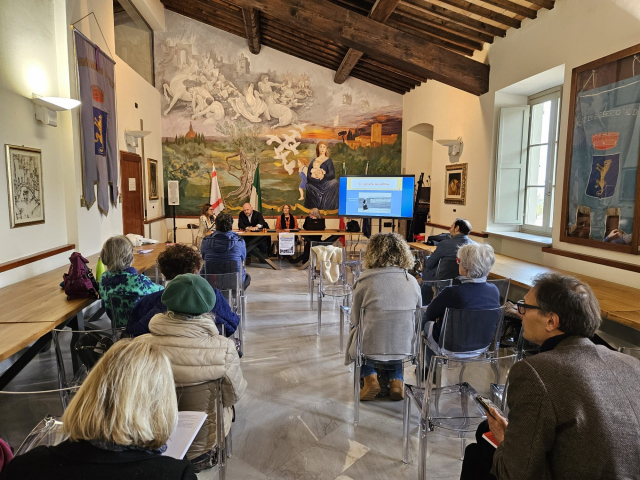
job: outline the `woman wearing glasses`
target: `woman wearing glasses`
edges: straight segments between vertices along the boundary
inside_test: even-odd
[[[459,248],[457,255],[457,261],[459,268],[459,274],[457,278],[461,284],[444,288],[440,293],[429,305],[426,312],[426,321],[424,329],[431,350],[437,351],[444,314],[447,308],[469,310],[486,310],[500,308],[500,296],[497,286],[487,282],[487,277],[495,261],[494,249],[489,244],[468,244]]]
[[[198,234],[196,240],[196,244],[199,249],[202,242],[202,239],[213,232],[213,230],[215,219],[214,207],[210,204],[207,203],[202,206],[201,215],[199,219],[199,227]]]

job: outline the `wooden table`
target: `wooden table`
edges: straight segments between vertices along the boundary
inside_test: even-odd
[[[300,230],[296,232],[291,232],[287,230],[280,230],[269,232],[262,231],[256,232],[236,231],[237,234],[245,239],[247,255],[254,255],[260,260],[268,264],[273,270],[282,270],[261,252],[257,248],[263,237],[269,236],[272,241],[278,238],[278,233],[283,232],[292,233],[297,236],[313,236],[311,235],[323,236],[327,235],[329,236],[321,241],[326,242],[334,242],[343,236],[361,235],[361,232],[351,232],[336,230],[310,231],[304,230]],[[307,266],[304,264],[303,268]]]
[[[63,279],[63,274],[68,272],[68,265],[0,289],[0,361],[7,359],[33,342],[35,342],[0,378],[0,389],[4,388],[9,381],[50,341],[52,329],[68,323],[74,329],[84,329],[83,310],[98,300],[92,299],[67,300],[64,290],[59,286]],[[133,267],[142,272],[155,266],[158,255],[167,248],[165,243],[135,247]],[[87,258],[90,266],[94,271],[99,255],[97,254]],[[146,254],[138,254],[137,250],[149,249],[153,251]]]
[[[597,278],[523,261],[512,257],[496,254],[496,260],[489,276],[497,279],[510,278],[513,285],[528,289],[532,287],[533,279],[536,275],[547,273],[558,273],[575,277],[579,279],[590,286],[599,302],[602,316],[608,319],[631,327],[640,330],[640,289],[603,280]],[[408,243],[412,248],[431,252],[436,248],[419,242]]]

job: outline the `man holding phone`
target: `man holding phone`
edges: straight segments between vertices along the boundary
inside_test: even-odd
[[[601,322],[599,305],[589,286],[572,277],[549,273],[535,278],[533,287],[518,305],[526,339],[540,345],[540,353],[515,364],[510,371],[507,397],[509,421],[494,408],[488,408],[487,423],[481,424],[476,435],[478,443],[467,446],[460,479],[538,480],[543,479],[637,479],[640,468],[640,360],[593,344],[591,340]],[[499,446],[494,450],[482,436],[489,428]]]

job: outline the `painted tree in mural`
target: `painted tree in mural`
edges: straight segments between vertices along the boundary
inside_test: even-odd
[[[240,181],[240,186],[236,189],[226,195],[225,198],[231,197],[246,198],[250,196],[253,180],[258,163],[258,157],[266,147],[265,142],[259,138],[261,128],[257,125],[249,126],[245,121],[237,121],[235,122],[225,122],[216,126],[216,129],[226,137],[225,141],[221,143],[226,146],[228,150],[234,153],[225,157],[228,168],[228,173]],[[239,159],[239,166],[230,164],[228,160]],[[231,169],[241,172],[239,176],[233,173]]]

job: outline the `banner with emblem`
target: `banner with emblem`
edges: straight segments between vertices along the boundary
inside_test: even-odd
[[[97,185],[97,193],[98,207],[104,215],[108,215],[109,203],[117,206],[118,161],[115,95],[115,62],[97,46],[74,28],[74,38],[77,63],[79,96],[81,101],[80,112],[80,122],[82,145],[83,198],[87,209],[91,208],[96,199],[94,185]]]

